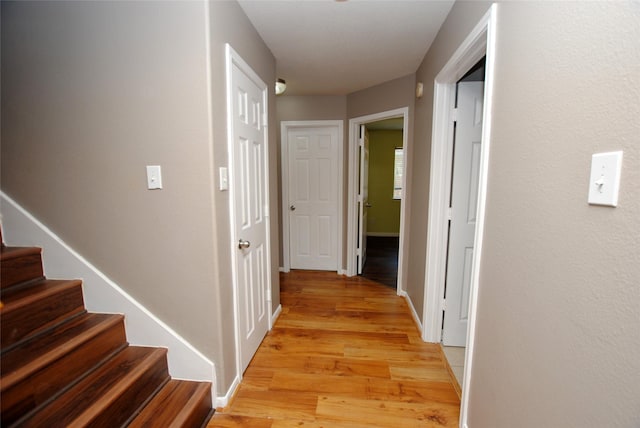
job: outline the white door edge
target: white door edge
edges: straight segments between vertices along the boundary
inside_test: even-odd
[[[441,339],[442,311],[442,300],[446,258],[447,238],[444,227],[446,223],[450,182],[451,154],[451,114],[452,98],[455,94],[455,84],[464,74],[484,56],[486,57],[484,110],[476,229],[470,293],[469,312],[464,375],[462,386],[460,422],[461,427],[467,426],[469,399],[469,388],[472,370],[478,297],[479,274],[482,251],[491,137],[491,132],[496,35],[498,5],[494,3],[476,26],[458,48],[437,76],[434,83],[434,99],[429,211],[423,316],[423,341],[439,343]]]
[[[408,106],[401,108],[349,119],[348,177],[347,224],[347,257],[346,276],[357,276],[357,265],[358,215],[357,199],[358,195],[358,160],[359,130],[361,125],[386,119],[403,117],[403,158],[408,159],[408,148],[409,110]],[[405,162],[405,170],[403,176],[401,203],[398,262],[397,292],[398,296],[405,290],[403,273],[405,269],[405,225],[408,219],[406,192],[407,177],[412,173]]]
[[[343,269],[342,261],[343,257],[343,206],[344,154],[344,126],[342,120],[317,120],[313,121],[281,121],[281,185],[282,207],[282,246],[283,250],[282,271],[286,273],[290,271],[290,245],[289,216],[286,214],[289,209],[289,187],[288,189],[289,174],[288,131],[293,128],[316,127],[333,127],[337,128],[338,134],[338,175],[337,206],[337,234],[336,238],[337,248],[337,261],[336,270],[339,274]]]
[[[235,226],[234,220],[235,216],[234,164],[234,152],[233,117],[230,113],[233,107],[232,86],[232,72],[234,64],[261,89],[265,110],[264,122],[268,124],[268,87],[253,70],[227,42],[225,48],[226,90],[227,138],[228,162],[230,228],[231,238],[229,244],[232,261],[232,270],[234,322],[236,376],[238,380],[242,380],[243,376],[240,346],[240,330],[239,323],[240,315],[239,306],[237,260],[236,242],[234,234]],[[266,250],[267,288],[265,292],[267,309],[272,312],[271,303],[271,292],[272,288],[271,279],[271,240],[270,231],[271,215],[269,211],[265,217],[266,227]],[[269,151],[268,129],[265,125],[265,143],[267,159]],[[271,210],[269,190],[268,184],[265,190],[266,202]],[[269,172],[269,162],[266,161],[264,173],[268,182]],[[270,321],[268,328],[272,326]]]

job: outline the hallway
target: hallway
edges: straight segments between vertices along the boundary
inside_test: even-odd
[[[249,366],[235,396],[228,407],[217,411],[208,427],[356,427],[457,427],[460,402],[449,377],[439,346],[422,342],[405,301],[389,288],[360,277],[349,278],[328,272],[306,271],[294,271],[281,275],[282,314],[261,345]]]

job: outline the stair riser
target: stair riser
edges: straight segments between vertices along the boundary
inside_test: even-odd
[[[171,428],[186,427],[198,427],[202,425],[202,421],[205,421],[210,415],[212,408],[211,395],[208,389],[205,395],[199,398],[200,400],[197,406],[194,410],[186,419],[183,423],[172,425],[170,425]]]
[[[30,254],[7,260],[3,260],[0,269],[0,278],[1,286],[3,290],[20,283],[44,277],[43,276],[42,258],[40,254]]]
[[[79,283],[72,287],[61,290],[53,296],[37,300],[29,305],[11,310],[6,306],[3,311],[0,324],[2,345],[3,349],[38,332],[43,331],[74,315],[85,312],[81,285]]]
[[[111,428],[125,423],[155,392],[159,388],[169,379],[168,368],[166,358],[159,360],[146,370],[143,377],[122,394],[104,411],[91,420],[86,426],[93,428]]]
[[[54,362],[16,384],[2,391],[2,426],[6,425],[14,422],[36,408],[45,404],[53,397],[100,364],[106,357],[127,345],[123,320],[98,333],[92,338],[83,343]]]

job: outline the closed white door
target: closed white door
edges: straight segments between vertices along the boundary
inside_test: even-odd
[[[451,213],[446,282],[446,294],[442,341],[446,346],[465,346],[468,320],[470,286],[475,232],[482,130],[484,82],[458,82],[456,125],[451,198]]]
[[[290,128],[287,135],[289,180],[288,187],[289,202],[288,209],[290,246],[290,265],[292,269],[326,270],[336,271],[338,267],[337,254],[338,238],[337,234],[338,190],[338,126],[322,126],[320,127],[302,127]]]
[[[368,210],[369,206],[368,197],[369,158],[369,143],[368,132],[363,124],[360,130],[360,135],[359,188],[358,204],[359,212],[358,245],[357,256],[358,254],[358,275],[362,274],[364,265],[366,261],[367,243],[367,236]]]
[[[246,64],[241,68],[234,61],[231,73],[231,108],[229,112],[232,120],[232,172],[234,229],[233,234],[236,265],[235,271],[237,288],[239,348],[242,372],[247,367],[269,328],[269,318],[267,306],[267,295],[270,267],[268,256],[267,167],[267,153],[265,124],[266,116],[266,86],[245,70]]]

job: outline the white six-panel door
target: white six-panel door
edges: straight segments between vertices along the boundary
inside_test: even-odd
[[[480,158],[481,150],[484,82],[459,82],[458,87],[458,99],[451,198],[451,215],[446,284],[446,293],[442,343],[449,346],[465,346],[468,321],[470,283],[474,246]]]
[[[289,202],[284,215],[289,215],[289,236],[290,268],[295,269],[324,270],[337,270],[337,254],[338,238],[337,234],[338,194],[338,126],[326,126],[324,127],[303,127],[289,128],[287,137],[288,147],[288,190]]]
[[[232,155],[233,217],[233,233],[235,257],[235,272],[237,287],[237,317],[241,371],[245,370],[268,330],[269,326],[269,315],[267,307],[267,295],[270,272],[268,249],[267,151],[266,138],[266,85],[253,76],[245,63],[241,69],[238,62],[233,62],[231,70],[230,108],[232,135]]]

